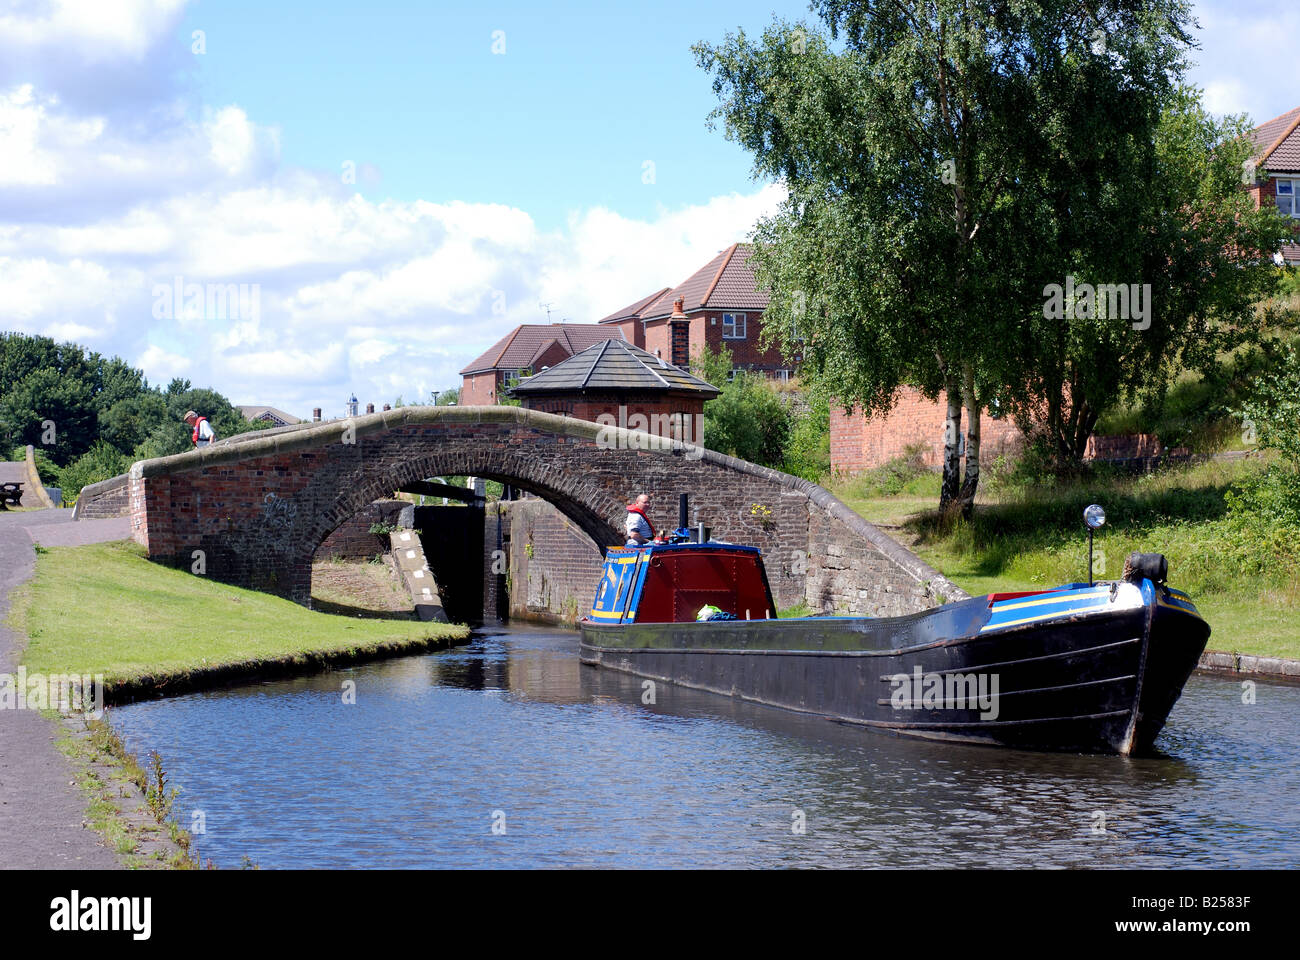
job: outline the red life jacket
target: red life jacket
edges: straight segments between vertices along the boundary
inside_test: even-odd
[[[627,507],[628,512],[637,514],[644,520],[650,529],[650,538],[652,541],[655,537],[655,529],[645,512],[633,504],[629,504]]]
[[[207,418],[200,416],[195,421],[192,433],[192,444],[196,446],[200,438],[200,425],[207,422]]]

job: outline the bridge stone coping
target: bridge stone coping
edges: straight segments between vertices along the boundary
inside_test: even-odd
[[[609,517],[612,478],[618,478],[624,491],[663,486],[667,478],[642,457],[684,459],[676,482],[726,482],[726,477],[749,477],[757,488],[807,501],[805,530],[791,529],[788,509],[773,524],[780,526],[768,539],[768,548],[806,546],[807,570],[803,575],[787,573],[783,563],[773,585],[782,606],[797,601],[796,587],[814,611],[887,615],[906,613],[967,596],[961,589],[843,504],[832,493],[809,481],[683,442],[614,426],[517,407],[477,406],[410,406],[342,419],[249,432],[195,451],[134,463],[129,474],[136,536],[160,559],[187,564],[185,551],[200,542],[223,549],[222,534],[205,533],[202,539],[196,526],[172,507],[170,495],[151,499],[150,489],[167,478],[200,482],[208,475],[272,457],[282,471],[293,456],[313,451],[340,449],[343,444],[419,426],[501,426],[505,430],[528,430],[579,441],[592,458],[588,469],[567,461],[554,467],[581,476],[586,489],[603,482],[605,490],[586,508],[604,518],[602,523],[575,516],[575,504],[555,504],[576,518],[603,551],[602,539],[618,527]],[[317,490],[309,506],[329,516],[341,509],[342,498],[328,507]],[[166,526],[168,545],[155,553],[149,528]],[[291,581],[303,579],[301,554],[309,557],[316,543],[302,545]],[[303,583],[298,581],[289,594],[305,602]],[[329,533],[313,528],[298,533],[313,538]],[[727,524],[710,517],[711,524],[725,536]],[[415,460],[427,455],[435,442],[424,437],[425,449]],[[611,462],[612,451],[635,454]],[[687,463],[696,464],[691,480],[686,479]],[[255,518],[235,518],[234,524],[255,522]],[[214,481],[207,489],[223,489]]]

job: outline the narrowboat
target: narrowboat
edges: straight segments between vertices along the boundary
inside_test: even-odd
[[[1187,595],[1166,585],[1167,561],[1159,554],[1131,554],[1121,580],[1068,584],[1038,591],[999,593],[953,602],[911,615],[885,618],[826,616],[779,619],[758,548],[712,541],[706,531],[679,528],[670,540],[638,547],[610,547],[590,614],[580,622],[580,658],[583,663],[912,737],[1031,749],[1129,755],[1149,752],[1209,639],[1210,628]]]

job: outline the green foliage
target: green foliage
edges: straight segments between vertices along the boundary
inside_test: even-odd
[[[266,423],[249,423],[223,395],[209,389],[194,388],[188,380],[174,379],[165,390],[149,386],[142,373],[116,357],[106,358],[72,343],[58,344],[46,337],[9,333],[0,335],[0,450],[31,444],[37,449],[38,466],[47,482],[56,481],[73,490],[100,477],[96,475],[112,458],[97,446],[105,443],[125,462],[178,453],[191,449],[191,428],[180,419],[192,408],[208,418],[219,438],[265,427]]]
[[[1254,428],[1261,448],[1278,450],[1294,470],[1300,470],[1300,354],[1292,345],[1286,349],[1276,367],[1257,381],[1250,398],[1242,406],[1239,412],[1244,423]]]
[[[784,450],[782,471],[800,477],[819,484],[830,472],[829,402],[823,397],[813,396],[806,410],[794,418]]]
[[[841,494],[855,500],[873,499],[900,495],[916,479],[930,473],[923,460],[924,445],[911,445],[905,448],[903,454],[874,469],[859,474],[843,485]]]
[[[1254,433],[1261,448],[1277,450],[1282,462],[1271,463],[1262,473],[1248,477],[1228,495],[1230,514],[1242,530],[1256,536],[1264,534],[1271,528],[1287,528],[1292,536],[1300,527],[1300,355],[1294,347],[1288,347],[1275,370],[1259,379],[1251,396],[1238,411],[1248,434]]]
[[[435,406],[443,406],[454,405],[459,402],[459,388],[450,388],[440,392],[434,392],[433,397],[433,402]]]
[[[496,400],[497,405],[518,407],[522,405],[522,400],[513,393],[515,387],[519,386],[520,380],[517,378],[511,378],[498,392]]]
[[[128,459],[110,444],[101,440],[74,462],[58,471],[58,486],[62,489],[64,499],[70,501],[76,498],[84,487],[122,474],[129,469],[130,463]]]
[[[889,410],[901,385],[959,396],[976,413],[995,397],[1030,432],[1044,435],[1055,458],[1077,464],[1097,416],[1116,401],[1172,383],[1182,368],[1210,366],[1219,353],[1256,336],[1260,321],[1251,307],[1277,280],[1268,258],[1286,232],[1275,211],[1253,211],[1239,182],[1248,126],[1241,117],[1218,122],[1201,108],[1197,91],[1180,86],[1192,16],[1185,0],[1103,5],[1088,12],[1106,44],[1098,51],[1093,29],[1080,29],[1078,5],[1064,0],[987,7],[946,0],[929,5],[822,0],[814,5],[837,47],[806,26],[775,22],[756,42],[741,34],[694,47],[699,64],[712,74],[726,135],[752,153],[756,175],[784,183],[789,199],[756,227],[753,263],[772,299],[764,315],[764,341],[803,355],[801,378],[824,387],[833,399],[877,413]],[[1135,331],[1130,316],[1044,317],[1046,286],[1065,283],[1069,274],[1085,284],[1151,284],[1150,327]]]
[[[767,467],[780,468],[791,429],[791,417],[785,401],[762,377],[746,371],[736,371],[730,382],[722,371],[731,369],[730,351],[724,347],[716,351],[703,348],[693,358],[691,370],[721,390],[720,395],[704,404],[704,447]]]

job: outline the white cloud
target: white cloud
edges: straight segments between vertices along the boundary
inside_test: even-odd
[[[177,31],[185,0],[88,0],[29,4],[0,14],[0,295],[10,327],[71,340],[131,359],[156,383],[184,376],[243,402],[265,402],[304,414],[316,405],[332,412],[354,390],[363,402],[425,401],[432,391],[459,385],[459,369],[517,323],[546,321],[539,302],[554,303],[553,320],[592,321],[656,288],[678,283],[775,207],[782,195],[774,186],[634,220],[602,207],[574,211],[562,230],[542,232],[527,210],[499,203],[369,201],[343,184],[336,172],[281,167],[278,130],[232,103],[187,110],[175,79],[189,44]],[[159,291],[173,292],[178,281],[182,289],[246,285],[258,291],[255,314],[211,308],[210,298],[159,309]]]

